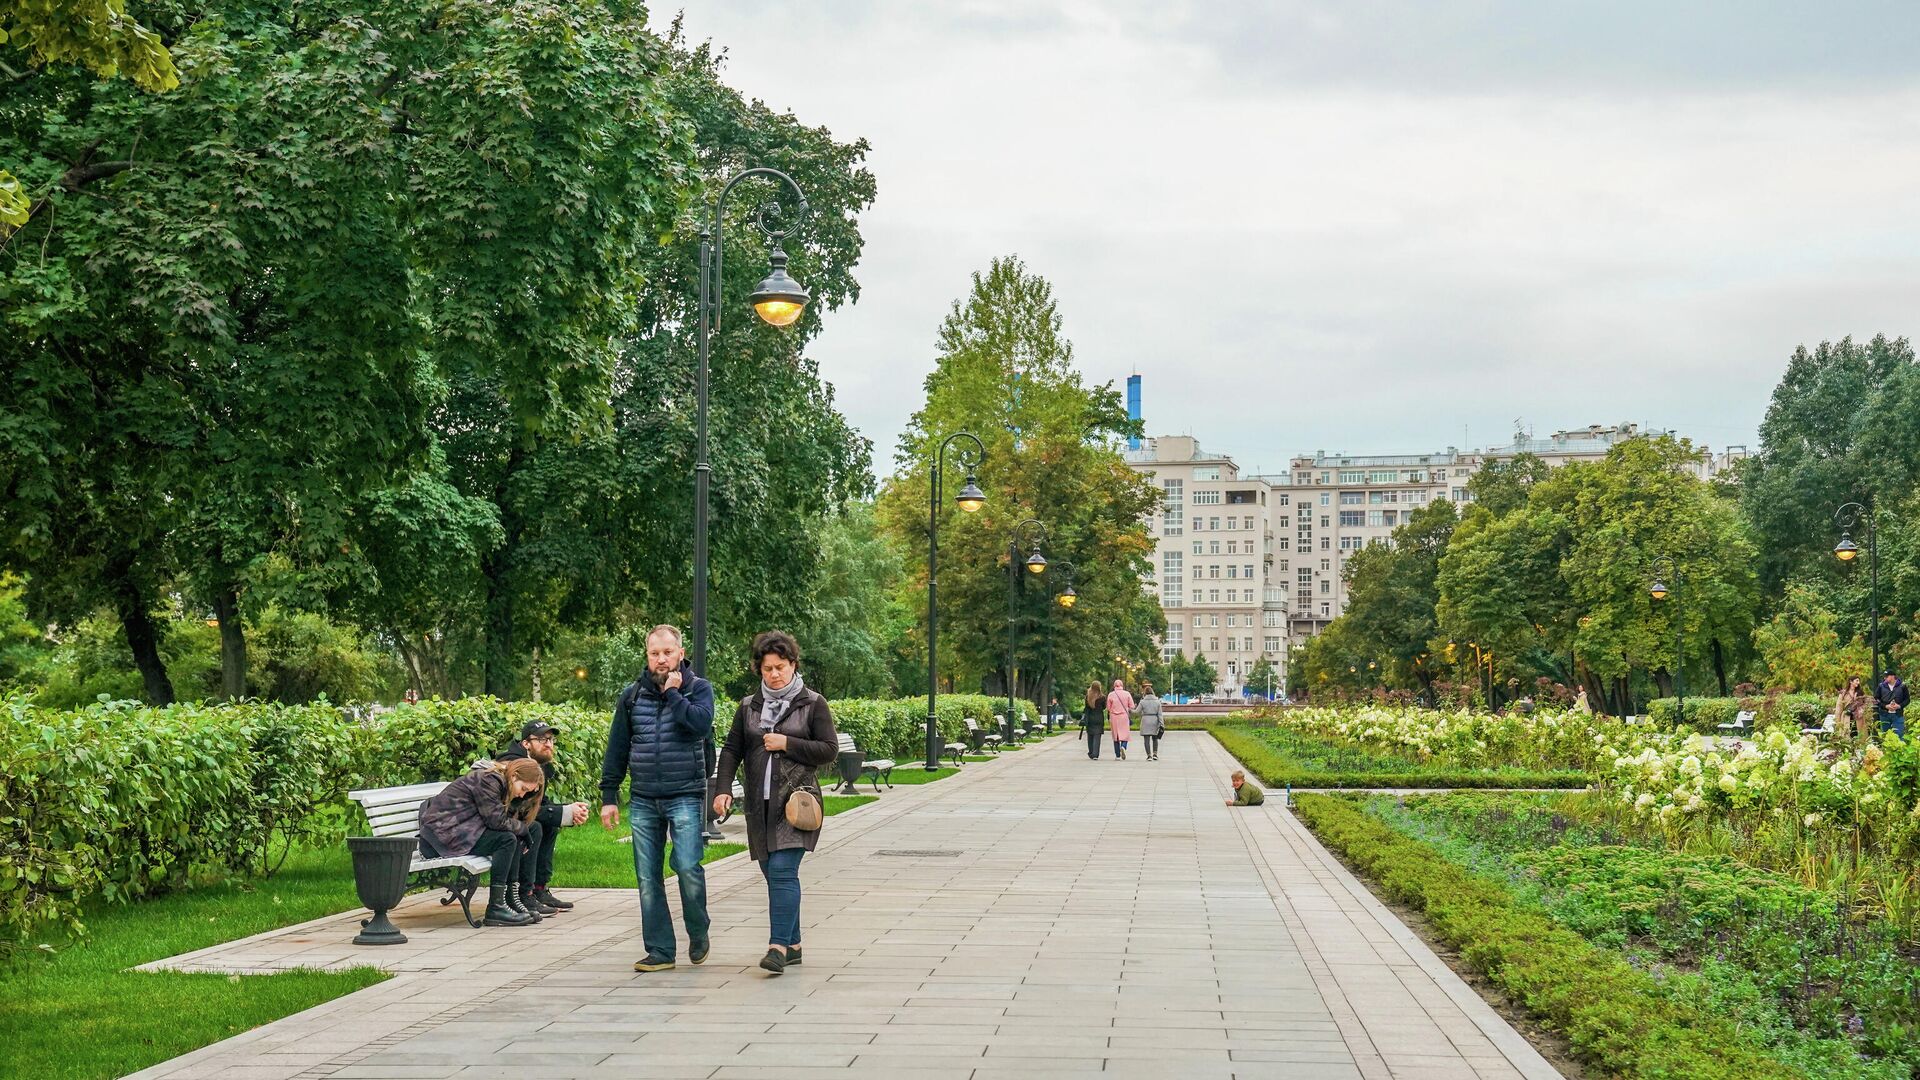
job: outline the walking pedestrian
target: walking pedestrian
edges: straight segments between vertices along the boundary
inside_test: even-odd
[[[751,651],[760,682],[758,691],[741,702],[719,757],[721,792],[714,800],[715,813],[723,817],[733,805],[730,790],[735,773],[744,766],[743,786],[750,857],[759,865],[768,889],[770,931],[768,950],[759,966],[776,975],[801,962],[799,866],[805,853],[815,849],[823,820],[817,770],[837,759],[838,736],[826,699],[806,686],[797,668],[801,653],[796,640],[782,631],[767,631],[756,637]]]
[[[1135,699],[1126,688],[1123,680],[1116,678],[1106,699],[1116,758],[1124,761],[1130,741],[1130,716],[1136,704]]]
[[[1871,738],[1871,721],[1869,709],[1869,697],[1862,685],[1863,680],[1856,675],[1849,678],[1839,695],[1836,706],[1834,731],[1839,737],[1856,740],[1865,740]]]
[[[1909,691],[1907,686],[1892,670],[1884,672],[1882,683],[1876,688],[1876,701],[1879,708],[1881,730],[1890,730],[1905,738],[1904,710],[1909,703]]]
[[[1081,722],[1088,748],[1088,757],[1095,760],[1099,758],[1101,740],[1105,725],[1106,713],[1106,697],[1101,691],[1098,683],[1091,683],[1086,690]]]
[[[1154,690],[1153,683],[1143,682],[1142,695],[1137,704],[1136,711],[1140,721],[1140,730],[1145,746],[1148,760],[1157,762],[1161,739],[1164,731],[1163,703]]]
[[[706,901],[703,830],[707,785],[705,750],[712,737],[714,706],[712,686],[687,665],[679,629],[663,624],[655,627],[646,638],[648,668],[622,695],[614,711],[601,775],[601,821],[610,830],[618,824],[618,795],[622,780],[630,778],[629,809],[645,954],[633,969],[644,973],[675,967],[676,933],[666,898],[663,865],[669,842],[693,964],[703,963],[708,953],[710,921]]]
[[[420,806],[418,846],[422,855],[430,859],[471,855],[490,857],[489,896],[483,925],[518,927],[540,922],[542,917],[525,907],[518,891],[518,860],[539,800],[526,800],[518,814],[509,812],[509,804],[540,792],[544,786],[544,774],[536,761],[524,759],[496,763],[464,774]]]

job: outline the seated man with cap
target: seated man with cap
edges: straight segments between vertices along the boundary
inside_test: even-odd
[[[550,891],[555,848],[560,828],[585,823],[589,810],[584,802],[557,804],[547,796],[555,774],[553,763],[557,730],[542,721],[532,721],[523,726],[519,740],[509,745],[494,760],[505,762],[527,757],[539,763],[548,781],[541,791],[522,797],[541,800],[540,808],[529,828],[519,866],[520,893],[530,908],[542,916],[573,908],[574,904],[560,899]],[[517,812],[522,807],[513,803],[511,809]]]

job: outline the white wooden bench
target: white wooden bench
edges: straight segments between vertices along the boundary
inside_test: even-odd
[[[843,784],[841,790],[849,794],[857,793],[856,781],[863,777],[870,779],[876,794],[880,791],[880,783],[884,779],[888,788],[892,788],[890,775],[897,763],[886,758],[867,760],[859,750],[852,735],[844,733],[838,733],[838,750]],[[857,757],[860,761],[856,767],[853,763]]]
[[[420,809],[423,803],[447,787],[449,782],[430,782],[398,787],[351,791],[348,797],[361,805],[373,835],[418,837]],[[448,894],[439,900],[443,907],[458,901],[469,924],[479,928],[483,923],[471,912],[471,900],[479,887],[481,876],[490,872],[492,861],[488,856],[473,855],[427,858],[416,847],[409,869],[409,877],[419,876],[419,884],[444,887]]]
[[[943,742],[943,756],[951,759],[956,769],[963,767],[963,757],[968,748],[966,743],[959,742]]]
[[[1816,727],[1801,727],[1802,735],[1814,735],[1821,738],[1832,737],[1836,724],[1836,718],[1835,714],[1829,714],[1824,719],[1823,723]]]
[[[1755,714],[1751,711],[1740,711],[1733,722],[1717,725],[1717,729],[1724,732],[1737,733],[1749,730],[1755,718]]]
[[[969,717],[965,719],[969,745],[975,752],[985,749],[993,749],[996,753],[1004,739],[999,734],[988,732],[982,729],[975,720]]]

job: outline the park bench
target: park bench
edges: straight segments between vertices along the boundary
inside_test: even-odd
[[[1836,724],[1836,717],[1833,713],[1825,717],[1823,722],[1820,726],[1812,727],[1801,727],[1802,735],[1814,735],[1822,738],[1831,737],[1834,732]]]
[[[970,717],[965,719],[969,748],[976,753],[986,749],[991,749],[997,752],[1003,740],[999,734],[988,732],[980,727],[976,721]]]
[[[429,782],[405,786],[351,791],[348,796],[362,807],[374,837],[418,837],[420,806],[448,786],[448,782]],[[427,858],[415,848],[408,871],[409,889],[419,885],[444,887],[448,894],[439,900],[443,907],[459,901],[468,924],[477,928],[483,924],[471,912],[471,902],[482,877],[491,869],[491,858],[478,855]]]
[[[956,770],[962,767],[963,756],[967,749],[967,745],[962,742],[943,742],[943,756],[951,759]]]
[[[892,759],[866,760],[863,752],[858,749],[852,735],[839,732],[837,762],[842,780],[841,791],[847,794],[857,794],[857,782],[863,775],[871,779],[875,794],[879,792],[882,778],[891,789],[890,775],[896,764]]]
[[[1753,711],[1740,711],[1733,722],[1717,725],[1718,730],[1731,733],[1740,733],[1749,730],[1755,717]]]
[[[1014,743],[1024,740],[1027,735],[1027,731],[1023,726],[1019,726],[1018,721],[1013,725],[1007,725],[1004,714],[995,714],[996,726],[1010,734]]]

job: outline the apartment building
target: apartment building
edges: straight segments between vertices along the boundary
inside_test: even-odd
[[[1467,481],[1483,465],[1530,452],[1553,466],[1601,458],[1617,443],[1645,434],[1634,424],[1557,431],[1543,439],[1521,434],[1507,445],[1477,450],[1388,455],[1314,454],[1295,457],[1284,475],[1243,475],[1231,457],[1205,452],[1193,436],[1162,436],[1126,453],[1131,467],[1157,481],[1163,496],[1160,510],[1148,523],[1156,542],[1154,581],[1168,623],[1162,654],[1205,655],[1221,675],[1220,693],[1239,695],[1247,672],[1264,656],[1283,680],[1290,646],[1323,630],[1345,607],[1344,559],[1370,543],[1390,543],[1392,531],[1418,509],[1440,499],[1468,503]],[[1696,473],[1707,478],[1745,456],[1744,446],[1713,455],[1702,447]]]

